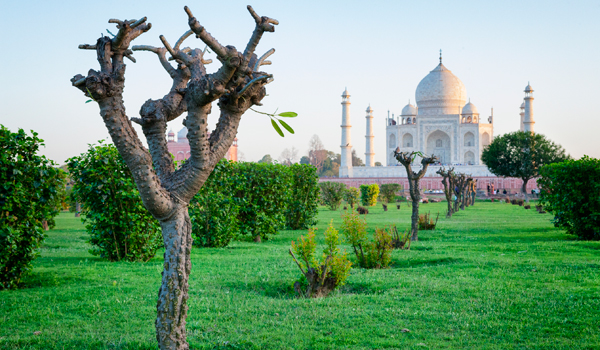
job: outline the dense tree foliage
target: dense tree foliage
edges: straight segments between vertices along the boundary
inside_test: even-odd
[[[381,184],[380,189],[379,196],[382,202],[386,204],[395,202],[396,195],[398,192],[402,190],[402,185],[401,185],[397,183],[390,183],[386,184]]]
[[[306,229],[317,223],[316,217],[318,213],[318,205],[319,195],[318,178],[316,168],[310,165],[298,164],[294,164],[287,168],[290,172],[291,186],[287,187],[291,191],[289,201],[287,205],[286,214],[286,226],[291,229]]]
[[[600,240],[600,160],[585,156],[578,160],[568,160],[564,162],[547,165],[540,170],[540,178],[537,183],[541,186],[541,201],[545,209],[553,213],[555,226],[566,229],[567,233],[576,235],[582,239],[591,240]]]
[[[112,261],[147,261],[155,256],[156,251],[162,246],[162,238],[159,223],[145,209],[128,167],[114,145],[101,144],[96,146],[91,146],[87,153],[68,159],[68,167],[71,177],[74,182],[72,195],[82,205],[82,220],[86,225],[86,229],[90,236],[89,241],[92,246],[90,253]]]
[[[528,181],[539,176],[539,169],[545,165],[563,161],[569,158],[565,151],[560,145],[556,144],[541,134],[518,131],[495,137],[490,145],[484,148],[481,159],[491,172],[498,176],[519,178],[523,180],[522,190],[525,195],[527,194],[526,187]]]
[[[0,124],[0,289],[18,287],[21,278],[31,270],[32,262],[38,254],[38,249],[44,238],[43,222],[48,223],[51,228],[54,224],[53,217],[58,214],[61,207],[65,176],[62,170],[56,168],[53,162],[38,154],[39,147],[43,145],[43,141],[37,137],[38,133],[32,132],[31,136],[20,128],[15,134]]]
[[[343,198],[348,204],[349,204],[352,209],[354,209],[354,205],[358,203],[359,197],[359,191],[357,188],[353,187],[349,187],[344,191]]]
[[[340,205],[344,195],[346,187],[345,183],[337,182],[319,182],[321,202],[325,205],[331,210],[337,210]]]
[[[379,191],[379,186],[376,184],[371,184],[369,185],[360,185],[360,196],[361,204],[364,206],[373,206],[377,203],[377,199],[379,195],[380,189]]]

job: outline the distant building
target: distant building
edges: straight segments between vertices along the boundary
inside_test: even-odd
[[[169,131],[167,139],[168,143],[167,142],[168,151],[175,156],[175,161],[179,161],[190,158],[190,147],[189,142],[187,138],[187,128],[183,127],[177,134],[177,139],[175,139],[175,133],[171,130]],[[235,138],[232,145],[227,152],[225,156],[226,160],[238,161],[238,151],[237,138]]]
[[[462,172],[477,176],[493,176],[481,160],[483,149],[493,141],[493,114],[488,118],[482,118],[474,104],[467,100],[467,92],[463,82],[442,64],[442,58],[440,53],[440,62],[430,73],[421,80],[416,89],[416,106],[409,103],[402,110],[401,114],[395,117],[388,114],[386,120],[386,141],[385,150],[386,166],[374,167],[373,128],[373,110],[370,105],[366,111],[367,132],[366,137],[366,167],[353,167],[350,158],[352,147],[351,140],[350,95],[347,89],[342,93],[342,132],[340,177],[406,177],[405,170],[394,157],[394,151],[398,148],[404,152],[420,152],[427,155],[435,155],[440,162],[430,167],[426,176],[435,176],[435,172],[440,166],[455,167],[457,172]],[[521,121],[520,130],[533,132],[533,89],[527,85],[520,115]],[[419,167],[420,163],[417,159],[415,166]]]

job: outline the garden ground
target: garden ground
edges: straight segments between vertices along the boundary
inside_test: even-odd
[[[423,204],[420,211],[441,212],[437,230],[421,232],[409,251],[393,251],[391,269],[367,270],[353,268],[345,286],[325,299],[296,299],[291,287],[301,274],[288,254],[289,244],[307,231],[283,231],[265,243],[235,242],[223,249],[193,249],[187,329],[191,349],[600,349],[600,242],[579,241],[552,226],[550,215],[503,203],[479,202],[449,219],[443,219],[446,203]],[[0,349],[155,349],[154,321],[157,295],[162,267],[162,251],[148,263],[110,263],[88,254],[87,235],[80,221],[70,213],[62,213],[57,219],[57,227],[49,232],[31,275],[25,279],[23,290],[0,291]],[[385,213],[379,204],[366,217],[370,231],[393,223],[401,230],[409,228],[410,210],[405,203],[399,212],[394,206]],[[339,229],[342,213],[320,208],[317,236],[322,245],[324,231],[331,219]]]

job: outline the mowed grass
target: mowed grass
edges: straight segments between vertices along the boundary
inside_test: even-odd
[[[265,243],[234,242],[226,249],[193,249],[187,331],[192,349],[600,349],[600,242],[578,241],[551,226],[551,215],[504,203],[479,202],[445,220],[445,202],[421,205],[421,211],[440,212],[438,227],[435,231],[421,231],[409,251],[393,251],[391,268],[382,270],[353,269],[346,285],[329,297],[317,300],[295,299],[291,285],[301,274],[288,254],[289,244],[307,231],[283,231]],[[57,228],[49,232],[32,274],[25,281],[25,289],[0,292],[0,349],[156,349],[154,330],[155,306],[162,268],[162,252],[149,263],[110,263],[90,255],[83,225],[70,213],[62,213],[57,220]],[[393,223],[401,230],[409,228],[410,210],[405,203],[400,211],[392,206],[386,213],[378,204],[366,217],[370,231]],[[339,229],[341,213],[321,208],[317,234],[322,247],[322,235],[331,219]]]

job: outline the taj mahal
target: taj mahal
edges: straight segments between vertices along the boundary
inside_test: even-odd
[[[398,163],[394,156],[394,151],[399,147],[402,152],[420,152],[426,155],[434,155],[439,159],[439,163],[429,167],[426,176],[434,176],[439,167],[454,167],[457,172],[467,173],[476,176],[494,176],[481,161],[481,155],[484,147],[490,144],[493,139],[493,108],[490,117],[481,117],[477,108],[468,98],[466,89],[461,80],[442,64],[442,58],[440,53],[440,63],[422,79],[416,89],[416,107],[410,103],[403,108],[400,116],[388,115],[386,119],[386,143],[385,152],[386,166],[374,166],[373,127],[373,110],[370,105],[366,110],[366,147],[364,167],[352,167],[351,150],[350,94],[346,88],[342,95],[342,126],[341,161],[339,177],[406,177],[405,168]],[[533,132],[532,87],[527,84],[524,100],[520,108],[520,130]],[[416,158],[414,168],[419,168],[420,158]]]

